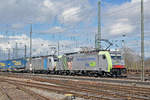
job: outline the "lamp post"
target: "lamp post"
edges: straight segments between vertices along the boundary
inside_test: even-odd
[[[31,23],[30,30],[30,66],[29,64],[30,68],[30,71],[32,71],[32,25]]]
[[[42,56],[46,55],[42,52],[43,50],[43,48],[44,44],[41,44],[40,52],[40,56]],[[43,54],[44,55],[42,55],[42,54]]]
[[[144,8],[143,1],[145,0],[141,0],[141,64],[142,70],[141,77],[141,81],[142,81],[146,80],[144,78]]]

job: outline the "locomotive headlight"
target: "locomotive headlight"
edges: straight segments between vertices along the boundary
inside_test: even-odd
[[[30,64],[30,71],[32,71],[32,64]]]

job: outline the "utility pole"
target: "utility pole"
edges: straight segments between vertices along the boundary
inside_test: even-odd
[[[97,40],[95,41],[96,45],[96,49],[99,50],[101,49],[101,1],[99,1],[98,4],[98,35],[97,33],[95,38]]]
[[[144,8],[143,1],[145,0],[141,0],[141,64],[142,70],[141,77],[141,81],[142,81],[146,80],[144,78]]]
[[[30,68],[30,71],[32,71],[32,25],[31,23],[30,30],[30,66],[29,64]]]

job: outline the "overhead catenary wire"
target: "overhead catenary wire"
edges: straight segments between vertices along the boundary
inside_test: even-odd
[[[57,37],[56,34],[55,37]],[[135,23],[138,24],[140,23]],[[73,14],[72,16],[74,16]],[[116,29],[115,27],[114,29]],[[63,39],[62,37],[61,39]],[[116,13],[117,15],[117,12]],[[130,25],[131,25],[131,24],[130,23]],[[134,25],[134,24],[133,23],[133,25]],[[107,29],[107,28],[106,27],[106,29]],[[103,29],[102,28],[102,30],[103,30]],[[105,30],[105,29],[104,28],[104,30]],[[34,32],[33,31],[33,33],[34,33]],[[36,33],[36,32],[35,31],[35,33]],[[60,38],[59,37],[59,39],[60,39]]]

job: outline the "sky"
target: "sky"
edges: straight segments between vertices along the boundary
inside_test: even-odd
[[[18,54],[16,55],[23,56],[24,54],[24,45],[27,45],[27,56],[29,53],[29,41],[30,27],[32,23],[32,26],[33,56],[40,55],[44,55],[53,53],[53,47],[57,47],[59,41],[60,52],[67,51],[77,50],[81,47],[89,47],[94,48],[95,44],[95,34],[97,34],[97,2],[100,0],[0,0],[0,51],[1,59],[8,59],[8,52],[10,49],[10,56],[15,58],[16,54],[16,44],[18,49],[17,48]],[[135,51],[135,53],[140,54],[140,0],[101,0],[101,26],[102,38],[110,41],[114,44],[110,49],[118,48],[122,48],[123,45]],[[144,0],[144,12],[145,12],[144,16],[145,24],[145,56],[150,58],[150,33],[149,35],[150,29],[150,15],[149,8],[150,0]],[[122,40],[126,40],[123,44]],[[104,48],[106,43],[103,43]],[[125,35],[125,37],[122,36]]]

